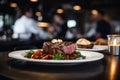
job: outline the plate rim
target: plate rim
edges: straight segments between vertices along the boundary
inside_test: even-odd
[[[93,45],[95,46],[99,47],[97,46],[102,47],[106,47],[106,48],[102,49],[98,48],[99,49],[93,49],[92,47],[92,49],[80,48],[77,47],[78,50],[85,51],[101,51],[109,49],[107,48],[108,46],[106,45],[102,46],[104,45]]]

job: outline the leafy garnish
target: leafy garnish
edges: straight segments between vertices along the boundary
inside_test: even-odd
[[[53,60],[63,60],[64,59],[64,55],[63,55],[59,53],[55,54],[54,53]]]
[[[82,56],[80,51],[75,51],[75,53],[79,56],[77,57],[81,57]]]
[[[25,53],[28,53],[24,56],[30,58],[34,52],[35,51],[31,50]]]
[[[77,57],[82,57],[83,59],[87,58],[83,55],[82,55],[80,51],[75,51],[75,53],[79,56]]]

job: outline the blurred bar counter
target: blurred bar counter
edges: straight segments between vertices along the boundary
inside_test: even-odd
[[[120,80],[120,72],[119,68],[120,64],[120,57],[118,56],[106,55],[108,54],[104,53],[104,58],[102,60],[91,62],[82,63],[77,65],[66,65],[68,66],[62,65],[61,66],[55,65],[43,65],[39,63],[29,62],[21,60],[12,59],[8,57],[8,55],[9,51],[5,52],[0,52],[0,80]]]

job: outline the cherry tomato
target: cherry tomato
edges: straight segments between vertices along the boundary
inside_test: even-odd
[[[49,54],[43,57],[41,58],[44,59],[52,59],[53,57],[54,56]]]
[[[39,57],[42,53],[42,51],[41,50],[37,50],[31,57],[31,58],[38,59]]]
[[[49,55],[45,55],[47,56],[42,57],[42,59],[48,59],[49,57]]]
[[[77,59],[78,55],[74,53],[73,55],[75,59],[76,57]]]
[[[69,54],[68,56],[67,54],[65,57],[66,60],[69,60],[70,58]]]

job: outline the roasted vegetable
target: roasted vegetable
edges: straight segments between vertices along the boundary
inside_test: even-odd
[[[32,54],[31,58],[38,59],[39,57],[42,53],[42,51],[40,50],[36,50],[38,51],[34,52],[34,54]]]
[[[41,58],[42,59],[52,59],[53,57],[53,55],[49,55],[51,54],[47,55]]]

